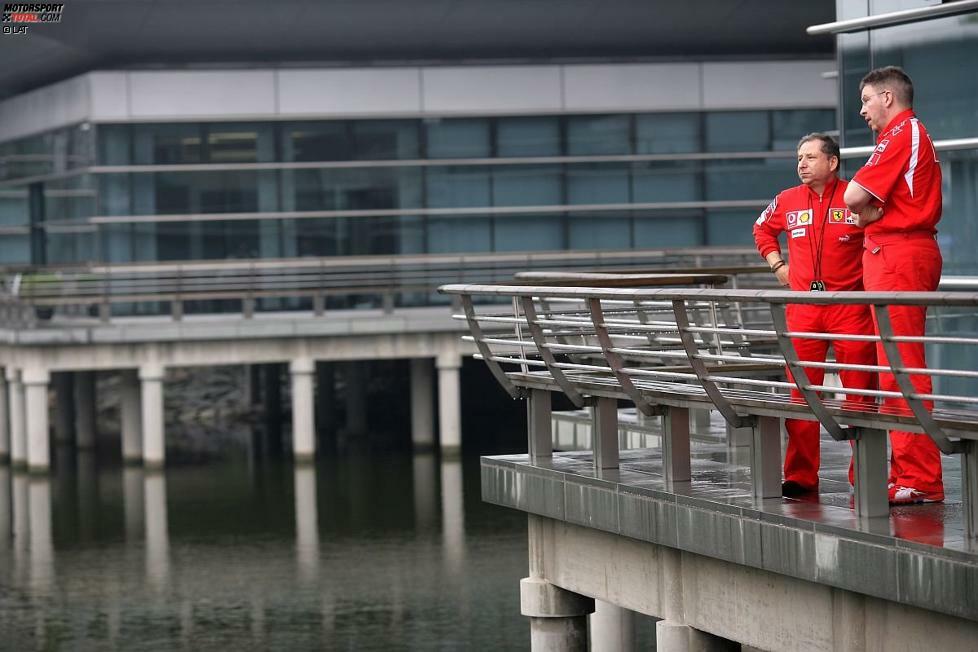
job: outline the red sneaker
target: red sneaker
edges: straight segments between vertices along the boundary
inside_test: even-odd
[[[889,505],[903,505],[927,503],[935,503],[944,501],[944,495],[943,491],[931,492],[925,492],[913,488],[894,485],[890,485],[888,489]]]

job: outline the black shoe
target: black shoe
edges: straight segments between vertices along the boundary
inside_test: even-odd
[[[808,494],[817,493],[817,488],[807,488],[794,481],[788,480],[782,483],[782,495],[786,497],[796,497],[803,496]]]

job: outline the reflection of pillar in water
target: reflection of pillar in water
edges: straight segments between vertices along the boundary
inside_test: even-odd
[[[9,549],[12,543],[13,531],[13,508],[11,488],[12,477],[9,467],[0,465],[0,551],[5,551]]]
[[[413,485],[415,520],[415,527],[418,532],[426,531],[433,527],[436,521],[437,511],[437,503],[435,469],[435,456],[430,453],[416,453],[413,457]]]
[[[145,501],[144,490],[144,473],[141,468],[129,467],[123,467],[123,474],[124,510],[126,541],[138,541],[143,537],[145,525],[144,512]]]
[[[96,461],[96,453],[92,450],[78,450],[76,461],[76,496],[80,534],[83,540],[92,540],[97,536],[98,522],[97,516],[99,497],[98,475]]]
[[[450,574],[460,573],[464,564],[465,556],[465,532],[463,483],[462,464],[460,460],[443,460],[441,467],[442,509],[443,537],[443,550]]]
[[[159,589],[163,588],[169,577],[169,546],[165,475],[160,472],[144,474],[144,503],[146,566],[147,578]]]
[[[314,581],[318,577],[319,565],[319,541],[316,486],[316,469],[311,466],[303,465],[294,467],[294,488],[296,531],[296,547],[299,576],[300,580]]]
[[[52,587],[54,574],[53,559],[53,547],[51,518],[50,481],[46,478],[35,477],[30,479],[29,485],[30,533],[30,551],[31,585],[36,590],[47,591]]]
[[[13,536],[13,544],[14,548],[13,563],[16,579],[21,582],[26,579],[25,575],[27,571],[27,556],[30,542],[29,531],[30,516],[29,511],[29,476],[21,472],[14,472],[12,480]]]
[[[181,636],[184,649],[190,649],[193,647],[194,631],[193,604],[188,599],[180,603],[179,613]]]

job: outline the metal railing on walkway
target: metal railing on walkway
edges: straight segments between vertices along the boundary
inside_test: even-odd
[[[837,440],[853,440],[856,463],[855,510],[867,520],[888,514],[885,433],[889,428],[928,434],[944,454],[961,454],[965,528],[968,537],[978,538],[978,378],[977,293],[832,292],[808,293],[772,290],[622,288],[596,287],[555,287],[544,285],[447,285],[439,290],[459,298],[474,344],[496,379],[511,396],[530,398],[529,445],[531,461],[551,456],[550,393],[562,393],[577,407],[592,406],[595,414],[594,461],[596,469],[618,467],[616,401],[626,399],[645,415],[664,415],[663,470],[667,483],[690,481],[689,408],[718,410],[731,427],[753,429],[751,476],[756,498],[781,497],[780,417],[816,420]],[[880,333],[789,332],[785,313],[788,304],[830,306],[868,305],[874,309]],[[870,365],[801,361],[791,340],[880,342],[889,361]],[[895,382],[889,389],[846,389],[844,398],[837,398],[838,387],[809,381],[805,369],[891,374]],[[894,307],[921,307],[938,314],[933,334],[912,337],[895,332],[890,317]],[[906,344],[925,345],[931,364],[927,369],[906,366],[902,358]],[[505,314],[475,304],[488,296],[506,300],[513,308]],[[933,378],[933,392],[915,390],[911,377],[922,375]],[[783,377],[785,366],[792,371],[793,382]],[[794,387],[803,399],[790,399]],[[487,335],[487,324],[497,329]]]
[[[440,284],[465,282],[484,283],[510,281],[516,273],[526,270],[606,270],[636,269],[690,273],[708,267],[710,271],[770,283],[770,275],[753,249],[740,247],[617,251],[547,252],[500,254],[427,255],[309,258],[236,261],[215,261],[33,268],[8,268],[2,271],[5,283],[0,298],[0,325],[30,325],[48,316],[98,318],[106,322],[116,315],[170,315],[179,321],[189,307],[198,312],[238,312],[246,318],[261,310],[310,310],[319,316],[330,308],[375,307],[390,311],[396,306],[424,306],[445,301],[434,293]]]

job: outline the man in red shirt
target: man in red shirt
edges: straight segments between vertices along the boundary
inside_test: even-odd
[[[848,183],[837,177],[841,154],[835,140],[825,134],[813,133],[802,138],[798,146],[798,174],[802,183],[780,193],[755,222],[753,232],[756,246],[782,284],[796,291],[858,291],[863,289],[861,257],[863,234],[842,200]],[[784,468],[783,496],[796,496],[817,490],[820,458],[818,421],[787,419],[785,423],[788,439]],[[860,305],[794,305],[787,306],[786,315],[790,331],[840,334],[872,334],[873,328],[869,307]],[[832,343],[838,363],[875,365],[874,343],[863,341],[836,340]],[[825,362],[829,340],[794,339],[793,344],[800,360]],[[840,371],[840,378],[845,387],[864,389],[876,386],[870,371]],[[808,368],[806,372],[812,384],[823,384],[824,369]],[[783,260],[777,237],[786,231],[790,265]],[[870,402],[872,398],[853,395],[849,401]],[[802,401],[801,393],[792,389],[792,400]]]
[[[942,209],[941,172],[938,159],[929,135],[912,110],[913,88],[911,79],[899,68],[891,66],[870,71],[861,81],[862,107],[860,114],[878,135],[876,148],[865,164],[855,175],[845,193],[845,202],[865,229],[863,262],[866,291],[935,291],[941,276],[942,258],[935,236]],[[891,459],[889,497],[891,504],[939,502],[944,499],[940,451],[928,435],[891,430]],[[925,333],[925,307],[893,306],[889,310],[894,334],[921,336]],[[904,367],[926,368],[924,345],[917,343],[900,343]],[[916,392],[932,393],[932,382],[928,375],[912,375],[911,380]],[[879,378],[880,390],[900,392],[892,374],[881,373]],[[903,399],[884,399],[883,408],[906,411],[908,407]],[[876,348],[880,366],[888,364],[880,343]]]

